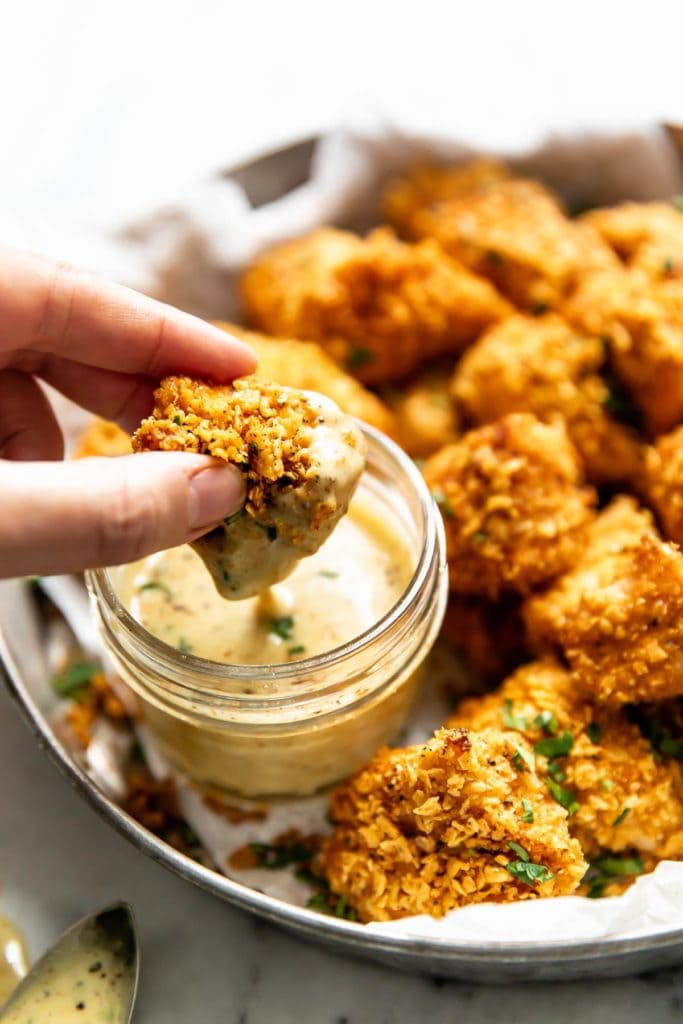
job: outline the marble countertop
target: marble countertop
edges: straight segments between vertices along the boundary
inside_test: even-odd
[[[504,1019],[506,1024],[602,1024],[610,1021],[679,1023],[683,1012],[683,969],[623,980],[486,987],[416,976],[335,955],[309,945],[202,893],[143,856],[98,818],[49,763],[3,690],[0,706],[0,911],[22,923],[33,959],[68,925],[97,907],[122,898],[133,905],[141,931],[142,955],[141,983],[135,1020],[149,1024],[400,1024],[432,1023],[485,1024]]]

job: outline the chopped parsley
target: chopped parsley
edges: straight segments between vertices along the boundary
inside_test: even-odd
[[[550,711],[542,711],[534,718],[534,725],[549,735],[554,736],[558,731],[559,725],[555,714]]]
[[[193,647],[185,638],[181,636],[178,640],[177,645],[176,644],[178,650],[183,653],[190,653],[193,651]]]
[[[102,671],[98,662],[74,662],[52,679],[52,688],[61,698],[78,700],[84,695],[93,676]]]
[[[527,859],[509,862],[505,864],[505,868],[514,878],[530,887],[534,887],[539,883],[543,883],[552,880],[555,874],[545,866],[531,862],[527,854]]]
[[[638,713],[637,709],[632,708],[630,717],[634,720],[650,744],[653,755],[657,759],[663,756],[671,757],[683,762],[683,742],[672,735],[670,729],[664,726],[661,720],[657,716],[646,717]]]
[[[663,261],[662,268],[662,272],[668,276],[673,275],[676,271],[678,266],[677,261],[671,258],[667,258]]]
[[[246,514],[246,509],[243,505],[243,507],[233,514],[229,516],[223,521],[224,525],[228,526],[232,524]]]
[[[338,578],[339,574],[338,572],[330,570],[322,570],[318,572],[318,576],[328,579],[334,579]]]
[[[489,539],[489,535],[486,531],[478,530],[473,535],[473,540],[477,543],[482,543]]]
[[[605,411],[620,422],[638,429],[642,427],[642,414],[620,381],[610,373],[605,376],[605,383],[607,387],[607,395],[603,403]]]
[[[513,841],[508,841],[507,845],[509,849],[516,853],[521,860],[525,862],[530,862],[530,856],[526,850],[519,844]]]
[[[603,791],[607,792],[611,792],[614,788],[614,784],[613,780],[609,779],[603,779],[601,782],[601,787]]]
[[[258,456],[260,451],[259,446],[255,441],[251,441],[248,446],[250,455],[253,455],[254,457]]]
[[[249,845],[256,861],[256,866],[272,870],[277,870],[295,864],[299,865],[306,864],[310,861],[312,854],[310,846],[295,840],[271,844],[252,841]]]
[[[454,510],[450,501],[442,490],[437,489],[437,490],[432,491],[432,496],[442,513],[447,518],[452,518],[454,515]]]
[[[523,773],[527,768],[530,772],[535,770],[535,762],[532,754],[531,754],[522,748],[516,748],[515,752],[512,757],[512,761],[518,772]]]
[[[531,802],[528,798],[523,798],[521,802],[522,804],[522,811],[521,820],[527,823],[534,823],[534,817],[533,808]]]
[[[548,773],[556,782],[562,782],[566,777],[565,773],[560,765],[555,761],[550,761],[547,766]]]
[[[153,590],[159,590],[166,594],[169,599],[172,599],[173,595],[169,586],[161,581],[149,581],[142,584],[138,587],[138,592],[143,592]]]
[[[305,649],[305,645],[296,645],[288,649],[288,654],[292,656],[300,655],[300,654],[304,653]]]
[[[560,737],[552,737],[541,740],[535,744],[534,750],[537,755],[544,756],[552,759],[558,757],[566,756],[572,749],[574,742],[572,735],[565,730]]]
[[[514,713],[513,708],[513,701],[510,699],[505,699],[503,707],[502,718],[505,728],[522,732],[529,728],[528,720],[523,716]]]
[[[268,621],[268,632],[285,640],[291,639],[293,634],[295,624],[294,619],[290,614],[286,616],[271,618]]]
[[[569,816],[573,815],[578,809],[579,805],[575,795],[572,791],[567,789],[562,786],[552,778],[547,778],[545,781],[554,799],[563,807],[567,810]]]
[[[602,729],[598,723],[592,722],[586,728],[586,733],[592,744],[597,744],[600,742],[602,734]]]
[[[683,760],[683,742],[675,739],[669,736],[663,736],[659,743],[659,752],[664,755],[672,757],[677,760]]]
[[[615,828],[622,824],[628,815],[631,809],[629,806],[625,806],[618,815],[611,826]]]
[[[173,423],[176,425],[181,425],[182,421],[180,414],[176,414],[173,418]]]
[[[638,856],[620,858],[610,854],[606,854],[592,861],[585,880],[588,885],[587,897],[595,899],[603,897],[605,887],[612,881],[616,879],[643,874],[645,869],[642,859]]]
[[[354,369],[362,367],[374,361],[375,355],[373,352],[361,346],[355,346],[350,351],[347,358],[347,363],[348,367]]]

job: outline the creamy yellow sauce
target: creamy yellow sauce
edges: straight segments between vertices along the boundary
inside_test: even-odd
[[[218,593],[203,563],[191,548],[185,546],[151,556],[112,574],[120,597],[138,621],[155,636],[178,649],[219,663],[245,665],[282,663],[321,654],[350,641],[375,624],[400,598],[412,576],[415,561],[398,520],[370,493],[364,490],[353,499],[348,514],[341,520],[330,537],[316,553],[300,560],[288,578],[256,597],[238,601],[226,601]]]
[[[15,925],[8,919],[0,916],[0,1006],[4,1003],[21,978],[27,973],[27,956],[23,937]]]

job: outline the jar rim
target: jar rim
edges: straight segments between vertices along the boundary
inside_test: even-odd
[[[369,444],[369,448],[376,447],[407,478],[417,498],[424,526],[420,552],[411,580],[395,604],[375,623],[347,642],[320,654],[290,662],[243,665],[219,662],[188,652],[179,651],[150,632],[131,614],[116,593],[107,568],[87,570],[86,579],[91,595],[116,617],[118,627],[136,644],[138,650],[162,672],[170,667],[192,673],[193,687],[188,687],[176,678],[176,685],[183,689],[201,690],[204,684],[221,681],[243,683],[265,678],[271,683],[288,683],[304,673],[311,674],[331,669],[376,643],[397,623],[416,601],[429,578],[442,529],[436,506],[425,481],[414,461],[392,440],[374,427],[357,420],[358,425]]]

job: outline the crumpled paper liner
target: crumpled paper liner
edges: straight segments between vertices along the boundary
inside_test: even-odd
[[[377,123],[339,129],[288,158],[287,176],[302,183],[281,197],[254,207],[240,183],[223,176],[201,183],[172,207],[157,212],[109,242],[121,257],[127,251],[130,261],[118,260],[131,271],[121,275],[126,282],[209,319],[239,319],[238,281],[242,267],[264,247],[328,222],[363,230],[376,220],[379,194],[386,179],[412,162],[428,158],[457,159],[482,151],[475,138],[468,143],[448,138],[423,137],[395,126]],[[683,921],[683,863],[665,862],[652,874],[639,878],[624,895],[602,900],[568,897],[503,905],[481,904],[453,911],[440,920],[423,916],[364,926],[381,935],[405,935],[480,946],[487,943],[594,940],[601,937],[623,938],[678,929]],[[561,193],[571,208],[614,202],[624,198],[655,199],[683,192],[683,175],[672,133],[651,125],[613,136],[596,130],[542,139],[528,132],[511,151],[493,154],[508,158],[520,171],[537,176]],[[311,891],[288,870],[229,870],[230,852],[252,841],[266,842],[287,829],[296,827],[303,833],[328,831],[325,796],[277,803],[264,820],[232,824],[205,806],[200,792],[176,776],[181,807],[219,871],[284,901],[303,905]],[[87,759],[100,784],[120,797],[116,751],[106,730],[97,735]],[[437,684],[421,703],[405,741],[418,743],[443,719],[445,709],[439,705]],[[170,774],[143,725],[138,731],[153,774],[160,778]],[[278,194],[278,168],[272,161],[262,170],[258,185],[261,194]],[[83,423],[72,407],[69,412],[72,431]]]

